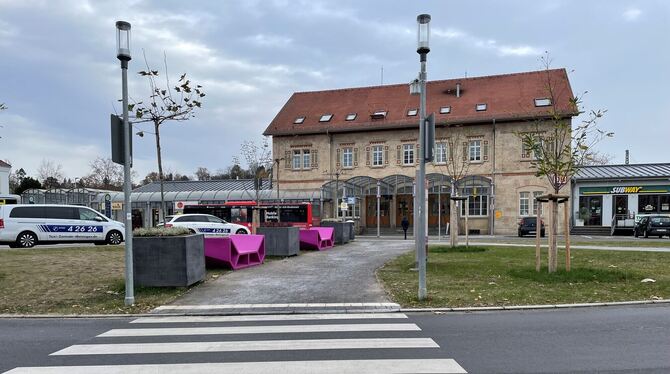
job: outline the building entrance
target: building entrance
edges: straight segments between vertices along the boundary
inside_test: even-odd
[[[377,223],[377,200],[376,196],[366,196],[366,227],[376,227]],[[381,196],[380,201],[380,227],[390,227],[390,216],[391,196]]]
[[[403,217],[407,217],[411,228],[413,224],[413,195],[409,194],[396,195],[396,227],[401,227],[401,223],[403,219]]]

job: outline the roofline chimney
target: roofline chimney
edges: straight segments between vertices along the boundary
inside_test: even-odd
[[[460,82],[456,84],[456,97],[459,98],[460,96],[461,84]]]

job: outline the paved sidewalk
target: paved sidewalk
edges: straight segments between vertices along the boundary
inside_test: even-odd
[[[389,303],[388,297],[375,278],[375,270],[391,259],[413,249],[413,242],[409,240],[388,242],[362,241],[357,240],[345,245],[340,245],[324,252],[303,252],[298,256],[268,262],[262,265],[233,272],[225,275],[216,280],[199,286],[176,301],[171,305],[208,305],[314,303]]]

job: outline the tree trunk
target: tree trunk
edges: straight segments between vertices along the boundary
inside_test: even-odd
[[[155,123],[155,133],[157,154],[158,168],[158,172],[160,187],[161,202],[159,210],[159,222],[164,222],[165,216],[165,211],[164,188],[164,178],[162,166],[162,162],[160,140],[159,123]]]
[[[557,200],[553,199],[550,202],[550,216],[549,249],[549,257],[548,269],[549,273],[554,273],[557,269],[557,243],[558,209],[558,204]]]
[[[458,246],[459,221],[458,216],[458,211],[457,200],[451,200],[450,209],[450,226],[449,230],[450,236],[450,244],[452,248]]]

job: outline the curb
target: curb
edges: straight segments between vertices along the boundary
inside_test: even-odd
[[[661,304],[666,304],[670,303],[670,300],[645,300],[641,301],[608,302],[594,303],[557,304],[537,305],[503,306],[481,307],[461,307],[451,308],[447,307],[443,308],[400,308],[399,312],[408,313],[435,312],[477,312],[500,311],[529,310],[558,309],[584,308],[597,307],[608,307],[625,306],[638,305]]]
[[[457,313],[529,310],[567,309],[576,308],[607,307],[664,304],[670,304],[670,300],[644,300],[638,301],[562,304],[507,306],[477,307],[465,307],[407,308],[364,309],[305,310],[290,310],[243,311],[235,310],[227,312],[208,312],[158,313],[116,314],[93,314],[89,315],[75,314],[0,314],[0,319],[109,319],[155,317],[204,316],[249,315],[284,314],[304,314],[327,313],[337,314],[360,313],[391,313],[398,312],[402,313],[451,312]]]

